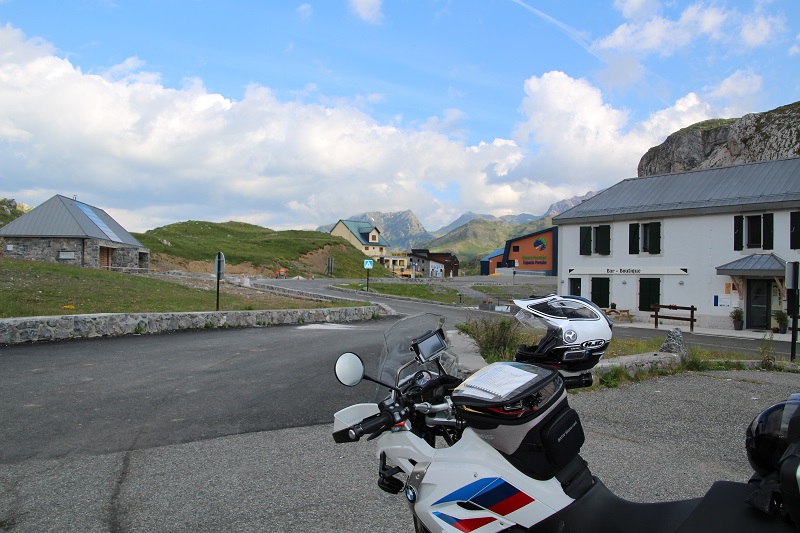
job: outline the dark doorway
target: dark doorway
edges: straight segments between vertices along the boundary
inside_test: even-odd
[[[605,308],[610,307],[610,278],[591,278],[591,293],[590,298],[598,307]]]
[[[652,304],[660,304],[660,278],[639,278],[639,305],[638,309],[641,311],[653,312]]]
[[[569,278],[569,295],[581,296],[581,278]]]
[[[771,305],[771,280],[751,279],[747,281],[747,290],[745,323],[745,327],[748,329],[767,330],[767,326],[770,321]]]

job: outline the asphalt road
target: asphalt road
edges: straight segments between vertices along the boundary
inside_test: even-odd
[[[23,532],[44,531],[383,531],[411,531],[408,511],[402,497],[386,495],[376,488],[375,442],[335,445],[330,437],[332,413],[347,404],[369,400],[374,389],[368,383],[352,389],[340,386],[332,376],[333,361],[341,351],[354,350],[365,358],[369,370],[377,366],[381,334],[393,319],[350,325],[270,327],[0,347],[0,529]],[[582,452],[596,474],[620,495],[640,502],[700,496],[715,479],[745,480],[750,472],[744,456],[744,428],[758,411],[800,390],[797,375],[760,372],[681,374],[614,389],[571,395],[570,402],[581,414],[588,441]],[[401,313],[442,307],[392,301]],[[451,326],[464,310],[447,309]]]

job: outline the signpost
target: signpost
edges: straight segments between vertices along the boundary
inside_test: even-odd
[[[364,269],[366,269],[367,273],[367,277],[366,290],[368,293],[369,289],[369,282],[370,272],[373,267],[373,260],[369,259],[368,260],[364,260]]]
[[[797,328],[800,303],[800,262],[786,262],[785,284],[787,295],[787,312],[792,318],[792,322],[791,353],[790,360],[795,362],[796,356]]]
[[[220,281],[224,275],[225,265],[225,259],[224,255],[221,251],[216,255],[215,262],[216,291],[216,311],[219,311],[219,295]]]

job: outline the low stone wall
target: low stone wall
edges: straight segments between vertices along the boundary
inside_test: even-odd
[[[59,340],[135,334],[149,334],[198,329],[234,327],[251,327],[286,324],[331,323],[365,321],[388,312],[384,306],[365,306],[311,309],[246,311],[170,313],[131,314],[113,313],[0,319],[0,345]]]

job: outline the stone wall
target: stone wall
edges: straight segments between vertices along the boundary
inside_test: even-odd
[[[131,314],[113,313],[0,319],[0,345],[133,334],[152,334],[197,329],[236,327],[253,327],[286,324],[331,323],[365,321],[387,312],[381,305],[316,309],[172,313]]]
[[[50,238],[18,237],[6,237],[3,248],[3,256],[92,268],[99,268],[100,247],[111,248],[111,270],[127,272],[149,272],[149,251],[145,248],[134,247],[110,241],[97,239],[69,238],[54,237]]]

